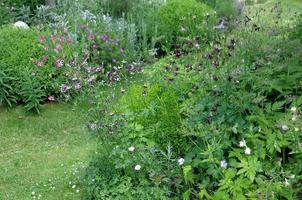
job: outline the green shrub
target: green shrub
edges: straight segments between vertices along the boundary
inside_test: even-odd
[[[199,0],[199,1],[204,3],[208,5],[214,9],[219,17],[226,17],[230,19],[231,18],[236,16],[237,14],[236,6],[235,5],[234,0],[222,0],[224,1],[218,0]]]
[[[2,4],[0,7],[0,26],[4,24],[6,24],[11,23],[14,16],[14,14],[12,10],[12,8],[5,4]]]
[[[300,15],[299,17],[298,15],[297,23],[293,30],[292,31],[290,35],[290,38],[293,40],[297,40],[295,39],[302,41],[302,15]]]
[[[135,4],[139,3],[140,0],[101,0],[100,2],[101,6],[104,10],[105,12],[110,14],[111,16],[116,17],[122,17],[123,15],[127,15],[132,8]]]
[[[39,112],[40,103],[45,101],[49,95],[53,95],[59,90],[60,84],[65,83],[66,77],[62,70],[56,70],[55,64],[51,57],[52,56],[46,57],[44,48],[38,40],[42,33],[30,29],[28,30],[18,29],[10,27],[5,27],[0,30],[0,41],[1,45],[0,50],[0,67],[2,78],[2,82],[6,89],[2,91],[1,104],[11,106],[16,103],[21,104],[25,104],[25,110],[30,111]]]
[[[149,167],[153,167],[159,181],[164,177],[168,180],[158,185],[163,196],[155,196],[149,193],[141,194],[143,199],[211,199],[215,200],[228,199],[300,199],[301,195],[302,166],[301,161],[302,95],[301,41],[295,36],[289,36],[288,31],[282,32],[283,25],[277,27],[279,31],[274,35],[267,34],[268,27],[264,25],[255,30],[255,23],[242,22],[230,35],[223,36],[214,45],[210,44],[200,53],[177,59],[173,57],[152,67],[152,72],[147,71],[148,78],[152,74],[151,84],[145,86],[137,84],[126,91],[116,104],[107,109],[104,105],[99,108],[95,126],[100,134],[99,150],[94,156],[88,171],[92,199],[103,198],[100,194],[106,194],[105,198],[122,199],[133,187],[135,193],[139,190],[153,191],[153,174]],[[162,150],[169,140],[176,151],[160,151],[161,155],[150,153],[149,148],[158,147]],[[167,158],[171,161],[180,158],[178,162],[182,171],[182,177],[178,177],[180,172],[173,163],[167,164]],[[133,169],[136,164],[143,166],[140,170]],[[175,126],[171,128],[169,121],[176,121]],[[162,110],[169,111],[169,115],[162,115]],[[168,184],[172,179],[174,183],[172,187]],[[105,180],[112,180],[109,186]],[[158,176],[157,170],[164,172]],[[166,128],[167,134],[161,135]],[[100,167],[105,161],[105,168]],[[133,151],[126,148],[135,147]],[[175,143],[181,144],[179,149]],[[111,101],[112,95],[106,101]],[[96,183],[90,183],[95,178]]]
[[[2,2],[1,0],[0,11],[0,26],[4,24],[8,24],[19,20],[24,21],[27,23],[30,23],[30,18],[35,11],[37,6],[44,4],[44,0],[24,0],[26,1],[20,0],[3,0]]]
[[[158,11],[154,13],[150,19],[150,23],[155,23],[154,25],[157,29],[156,34],[161,37],[160,44],[162,49],[169,51],[172,45],[178,44],[180,42],[180,38],[188,37],[190,38],[198,36],[206,37],[209,29],[212,29],[213,25],[214,12],[211,8],[204,4],[199,3],[194,0],[188,0],[184,1],[180,0],[172,0],[163,5],[162,5]]]
[[[39,5],[43,4],[46,1],[42,0],[4,0],[4,2],[3,3],[7,5],[16,7],[16,8],[24,6],[28,6],[32,9],[34,9]]]
[[[42,55],[38,41],[38,37],[39,33],[33,30],[21,30],[7,27],[0,30],[0,41],[1,45],[0,50],[0,66],[7,76],[11,77],[15,81],[9,81],[8,85],[10,89],[9,92],[6,92],[6,99],[10,99],[10,97],[14,97],[15,101],[7,102],[6,104],[10,105],[15,102],[25,102],[25,93],[21,91],[23,91],[22,87],[26,87],[27,81],[32,75],[32,71],[35,67],[32,61],[35,57],[38,57]],[[30,100],[27,100],[26,103],[30,103]]]

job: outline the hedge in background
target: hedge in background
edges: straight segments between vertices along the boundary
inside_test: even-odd
[[[187,37],[204,36],[207,31],[207,27],[210,27],[210,16],[214,16],[214,11],[208,6],[200,3],[194,0],[185,0],[187,1],[179,0],[171,0],[161,7],[158,11],[154,13],[152,21],[158,29],[157,34],[162,38],[160,43],[162,48],[166,50],[170,50],[171,46],[179,42],[179,38],[183,37]]]

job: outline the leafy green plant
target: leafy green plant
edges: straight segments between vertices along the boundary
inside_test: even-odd
[[[7,76],[6,80],[3,80],[6,86],[9,90],[5,92],[10,99],[9,104],[8,99],[6,100],[8,104],[10,106],[15,103],[25,101],[22,91],[22,86],[26,84],[28,80],[30,80],[29,76],[31,76],[32,71],[34,67],[31,60],[37,55],[41,55],[42,51],[38,50],[40,49],[38,42],[38,32],[31,30],[19,30],[7,27],[0,30],[1,39],[0,40],[1,45],[0,54],[0,59],[2,74]],[[27,101],[31,100],[26,100]]]
[[[207,37],[208,30],[212,28],[214,18],[214,11],[208,6],[204,4],[199,3],[194,0],[183,1],[179,0],[172,0],[161,6],[159,10],[152,15],[151,22],[155,23],[154,26],[157,27],[157,36],[162,38],[159,42],[162,49],[169,51],[172,46],[180,43],[179,38],[184,37],[191,37],[191,38],[196,36]]]
[[[222,1],[218,0],[199,0],[199,1],[208,5],[214,9],[219,17],[225,17],[230,19],[236,16],[237,16],[237,11],[236,7],[235,2],[234,0],[226,0]]]
[[[116,146],[123,146],[120,152],[127,151],[127,147],[142,145],[148,148],[164,149],[165,144],[170,143],[174,152],[173,157],[181,167],[181,171],[175,170],[172,178],[182,174],[181,180],[172,186],[165,184],[160,185],[162,191],[173,191],[173,194],[166,193],[168,198],[199,199],[298,199],[301,195],[301,165],[297,160],[301,159],[301,120],[302,90],[299,77],[301,77],[301,57],[300,44],[300,40],[290,38],[289,33],[283,29],[285,24],[280,24],[277,32],[273,35],[267,34],[273,24],[250,19],[242,21],[230,34],[221,33],[214,42],[208,42],[202,50],[197,53],[181,56],[172,56],[162,60],[146,72],[149,78],[145,85],[137,84],[123,91],[119,100],[113,106],[103,110],[104,106],[99,107],[98,114],[94,122],[94,133],[99,133],[101,140],[100,147],[109,141],[113,143],[108,152]],[[152,160],[153,167],[165,169],[164,165],[156,164],[165,162],[165,156],[151,155],[145,149],[144,154],[146,160]],[[119,184],[124,178],[129,177],[131,172],[130,168],[122,172],[115,171],[112,178],[126,174],[120,178],[114,178]],[[125,165],[120,161],[124,167],[136,166],[131,162],[139,157],[135,156]],[[140,181],[151,173],[147,170],[146,174],[137,177]],[[99,153],[101,160],[105,160],[106,155]],[[129,159],[126,154],[122,155],[124,161]],[[272,11],[262,11],[271,13],[279,9],[274,7]],[[97,164],[91,164],[97,172]],[[134,187],[127,183],[125,188]],[[108,187],[114,190],[116,185]],[[149,184],[146,188],[153,189]],[[92,184],[93,189],[98,185]]]
[[[14,81],[14,78],[9,76],[7,72],[7,68],[2,66],[4,66],[4,63],[0,63],[0,105],[3,106],[9,105],[11,108],[12,104],[16,103],[16,98],[13,93],[13,89],[11,86],[12,81]]]
[[[27,79],[22,86],[21,91],[22,98],[24,98],[24,102],[25,104],[24,108],[29,112],[39,113],[40,111],[40,104],[43,100],[44,97],[45,99],[45,94],[43,90],[41,89],[42,87],[38,81],[27,78]]]

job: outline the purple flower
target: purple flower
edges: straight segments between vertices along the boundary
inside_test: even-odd
[[[104,35],[103,34],[102,39],[104,42],[108,42],[109,40],[109,36],[108,35]]]
[[[74,87],[75,87],[76,90],[80,90],[82,87],[81,83],[79,82],[77,83],[76,83]]]
[[[52,95],[53,96],[49,96],[48,99],[50,101],[55,101],[56,100],[54,96]]]
[[[64,60],[60,59],[57,59],[55,62],[55,64],[57,68],[61,68],[64,64]]]
[[[89,32],[88,37],[88,39],[92,41],[95,40],[96,37],[95,36],[92,32]]]
[[[64,84],[62,85],[61,85],[60,89],[61,93],[66,93],[69,89],[70,91],[71,87],[65,84]]]
[[[59,53],[62,49],[62,48],[61,44],[59,44],[55,47],[54,51],[57,53]]]
[[[46,39],[45,36],[40,36],[39,39],[40,43],[44,43]]]
[[[44,63],[42,60],[38,62],[37,65],[37,66],[41,67],[45,64]]]

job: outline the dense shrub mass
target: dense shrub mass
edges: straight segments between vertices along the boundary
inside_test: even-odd
[[[146,199],[279,199],[301,199],[301,175],[302,171],[301,160],[301,109],[302,104],[301,69],[301,45],[296,34],[299,26],[295,27],[292,33],[281,24],[277,26],[279,30],[271,34],[271,28],[280,22],[259,25],[256,16],[263,15],[271,19],[277,19],[280,3],[270,9],[248,14],[254,20],[244,20],[238,24],[235,30],[204,47],[202,52],[179,57],[175,55],[162,60],[145,72],[148,80],[128,88],[120,88],[121,96],[117,102],[108,104],[108,100],[96,99],[98,108],[94,118],[89,126],[92,131],[100,136],[100,142],[87,171],[86,182],[88,186],[87,194],[89,199],[135,199],[139,197]],[[105,169],[99,166],[105,164]]]
[[[31,29],[21,30],[6,26],[0,29],[0,106],[25,105],[26,110],[38,112],[41,103],[67,101],[84,92],[86,98],[92,105],[88,126],[98,143],[82,179],[84,199],[209,199],[213,200],[232,199],[301,199],[302,163],[301,129],[302,99],[302,62],[301,17],[299,13],[284,13],[282,2],[246,7],[244,15],[240,15],[234,1],[185,0],[85,1],[57,1],[57,7],[39,7],[34,16],[30,16]],[[158,61],[144,69],[145,62]],[[4,13],[10,14],[9,8],[0,7]],[[32,7],[39,1],[32,1],[28,6]]]
[[[26,1],[20,0],[2,0],[0,3],[0,25],[6,24],[14,22],[18,20],[24,20],[29,21],[30,16],[34,14],[36,8],[44,3],[44,0],[24,0]]]
[[[154,13],[152,21],[157,28],[157,34],[161,38],[159,42],[163,50],[169,51],[172,45],[179,45],[181,41],[181,38],[192,38],[196,36],[205,37],[206,39],[208,32],[208,28],[213,26],[214,12],[211,8],[204,4],[200,4],[194,0],[183,1],[179,0],[171,0],[164,5],[160,7],[158,11]]]
[[[204,3],[208,5],[214,9],[219,17],[225,17],[231,19],[232,17],[236,17],[238,15],[238,11],[235,2],[235,0],[226,0],[222,1],[218,0],[199,0],[199,1]]]
[[[37,38],[39,33],[37,31],[29,30],[19,30],[7,27],[0,30],[0,41],[1,45],[0,54],[0,68],[2,77],[1,86],[1,90],[2,90],[0,98],[3,104],[12,105],[13,103],[22,102],[29,103],[30,100],[34,104],[38,104],[42,97],[40,91],[41,86],[37,83],[31,78],[34,65],[31,60],[37,57],[42,55]]]

